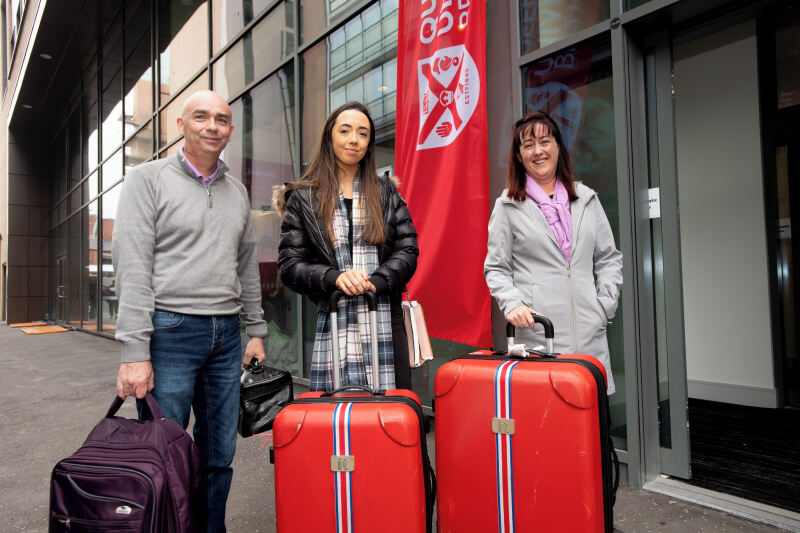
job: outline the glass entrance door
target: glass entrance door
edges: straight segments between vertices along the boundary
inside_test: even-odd
[[[67,285],[66,255],[63,255],[57,258],[56,277],[56,321],[61,322],[68,322],[68,317],[67,312],[68,308],[67,304],[68,300]]]
[[[673,117],[671,42],[666,32],[648,39],[641,50],[641,74],[644,85],[644,100],[641,105],[644,142],[636,140],[641,149],[635,151],[639,159],[634,179],[639,200],[637,204],[637,236],[639,269],[642,275],[639,293],[640,348],[643,365],[643,415],[645,435],[645,476],[651,478],[661,473],[688,479],[690,475],[689,429],[687,422],[687,390],[683,316],[676,159]]]

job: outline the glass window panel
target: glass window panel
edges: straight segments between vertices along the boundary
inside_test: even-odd
[[[205,72],[159,113],[161,137],[160,138],[159,147],[163,147],[180,136],[177,125],[177,120],[180,116],[183,105],[187,98],[194,93],[203,89],[208,89],[208,73]]]
[[[384,23],[391,20],[395,29],[399,5],[394,1],[382,1],[356,16],[346,24],[332,33],[325,42],[321,42],[305,52],[302,58],[304,78],[302,116],[302,162],[306,165],[317,142],[317,127],[323,123],[329,111],[349,100],[358,100],[368,105],[375,121],[378,136],[387,135],[393,138],[394,133],[389,131],[394,125],[396,94],[396,57],[397,35],[384,33],[374,40],[383,44],[373,46],[367,56],[363,52],[361,30],[365,28],[383,31]],[[379,12],[382,18],[376,20],[375,15]],[[326,61],[330,61],[330,70]]]
[[[326,42],[322,41],[305,52],[302,56],[303,79],[302,90],[301,120],[302,132],[302,168],[306,167],[316,146],[320,129],[329,111],[326,104],[328,97],[327,60],[327,47]]]
[[[124,161],[125,173],[129,169],[141,163],[152,159],[154,151],[153,144],[153,122],[148,122],[146,126],[140,130],[137,134],[126,143],[124,149]]]
[[[122,53],[123,44],[122,17],[118,16],[101,47],[102,57],[101,78],[101,99],[100,108],[102,125],[101,129],[102,137],[102,158],[104,159],[120,146],[122,139],[123,122],[122,101]]]
[[[102,167],[102,190],[106,190],[118,182],[122,178],[123,166],[123,151],[119,149]]]
[[[98,196],[98,173],[94,172],[82,183],[81,188],[82,190],[81,205],[84,205],[90,201]]]
[[[112,243],[114,226],[121,187],[121,183],[108,191],[101,197],[102,205],[102,245],[100,249],[100,270],[99,274],[100,300],[100,308],[102,315],[103,330],[116,330],[116,324],[118,303],[115,274],[112,262]]]
[[[609,18],[610,1],[606,0],[574,0],[567,2],[560,0],[521,0],[519,4],[520,14],[521,53],[526,54],[544,47]]]
[[[217,53],[270,5],[274,4],[275,0],[212,0],[212,34],[213,54]],[[290,2],[289,11],[286,15],[290,17],[293,6]],[[282,12],[286,10],[285,6],[279,6],[278,10]]]
[[[355,100],[354,101],[364,102],[364,82],[363,77],[359,77],[352,81],[347,84],[347,101]]]
[[[652,0],[625,0],[625,9],[628,10],[635,8],[645,4],[651,1]]]
[[[262,303],[269,326],[269,335],[266,342],[269,365],[290,370],[298,376],[301,371],[298,350],[297,298],[279,279],[277,263],[278,242],[280,234],[280,219],[272,207],[273,187],[295,179],[296,174],[293,164],[295,158],[294,127],[294,76],[291,63],[231,104],[234,125],[233,136],[222,156],[234,176],[240,177],[249,192],[254,226],[258,242],[258,259],[262,293]]]
[[[364,85],[365,101],[369,104],[378,100],[383,96],[382,87],[384,86],[383,81],[383,70],[382,66],[378,66],[364,75]]]
[[[67,257],[66,290],[68,301],[67,322],[72,325],[80,326],[82,317],[82,311],[85,307],[81,292],[82,268],[82,254],[84,250],[82,235],[83,219],[82,212],[80,211],[69,218],[68,225],[68,234]],[[88,263],[83,260],[83,264]]]
[[[227,99],[242,91],[249,84],[265,75],[294,53],[294,28],[286,24],[292,22],[291,18],[286,16],[287,4],[281,4],[260,22],[214,64],[214,78],[215,90]]]
[[[332,110],[347,102],[346,91],[346,87],[341,87],[331,92],[331,102],[330,106]]]
[[[57,169],[56,173],[57,185],[53,187],[55,197],[51,205],[54,205],[64,197],[67,191],[69,183],[69,161],[67,153],[68,152],[66,128],[59,134],[55,144],[56,148],[56,161]]]
[[[90,73],[84,81],[81,107],[82,113],[82,151],[77,149],[75,153],[82,153],[83,166],[78,169],[78,174],[72,176],[72,181],[79,180],[97,167],[98,162],[99,146],[98,123],[98,109],[97,92],[98,77],[96,71]]]
[[[340,21],[345,13],[348,3],[344,0],[300,0],[301,42],[306,42],[312,39],[327,27]]]
[[[79,209],[82,205],[82,185],[79,185],[73,189],[70,194],[70,205],[69,203],[70,214],[75,211]]]
[[[150,3],[142,1],[132,3],[127,6],[126,22],[124,38],[125,47],[124,56],[124,126],[125,130],[124,135],[126,139],[151,118],[154,110],[153,97],[153,74],[151,50],[151,20]]]
[[[82,210],[82,222],[86,233],[82,239],[83,251],[82,255],[83,279],[81,290],[82,294],[82,324],[84,328],[96,330],[98,323],[97,315],[98,303],[98,244],[99,234],[98,211],[98,201],[96,200]]]
[[[376,3],[364,10],[361,16],[365,28],[368,28],[372,26],[380,23],[381,19],[381,7],[380,3]]]
[[[606,38],[571,47],[522,68],[524,112],[543,111],[551,115],[558,123],[574,164],[575,179],[597,191],[612,228],[617,246],[619,246],[619,222],[614,125],[613,81],[611,64],[610,39]],[[617,390],[610,398],[613,425],[612,434],[617,448],[627,448],[626,436],[627,432],[625,406],[626,399],[623,345],[623,312],[619,308],[615,319],[607,331],[612,367]]]
[[[158,26],[159,30],[159,56],[160,90],[162,103],[174,94],[208,62],[208,9],[206,1],[190,0],[162,0],[159,12]]]
[[[102,143],[102,158],[104,159],[116,150],[122,142],[123,132],[123,108],[121,96],[121,66],[114,74],[110,84],[103,89],[102,104],[103,104]]]
[[[781,109],[800,105],[800,45],[800,23],[795,16],[794,20],[790,19],[781,23],[776,32],[776,61],[777,83],[777,108]]]

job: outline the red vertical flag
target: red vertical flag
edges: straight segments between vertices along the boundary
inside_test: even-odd
[[[423,304],[431,336],[478,346],[491,346],[491,299],[483,275],[483,264],[486,254],[489,211],[489,185],[485,75],[485,0],[400,1],[397,89],[396,171],[401,181],[401,191],[408,204],[419,237],[420,255],[417,271],[408,286],[410,295]]]

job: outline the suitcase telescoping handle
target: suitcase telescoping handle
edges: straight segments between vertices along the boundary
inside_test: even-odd
[[[333,385],[335,390],[341,388],[340,363],[340,353],[338,331],[338,302],[346,294],[340,290],[335,290],[329,297],[328,305],[330,314],[333,374]],[[369,312],[371,347],[372,371],[372,382],[374,391],[380,389],[380,380],[378,346],[377,309],[377,297],[372,291],[366,291],[363,295],[366,300]]]
[[[533,314],[534,322],[543,325],[545,333],[546,348],[546,352],[551,354],[554,353],[554,328],[551,320],[543,315]],[[508,346],[515,344],[515,326],[509,322],[508,322],[506,327],[507,341]]]

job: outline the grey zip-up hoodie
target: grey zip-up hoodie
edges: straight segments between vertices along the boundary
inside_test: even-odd
[[[519,305],[526,305],[551,319],[555,330],[554,349],[560,353],[585,353],[595,357],[606,367],[609,395],[616,391],[612,373],[606,330],[610,320],[615,316],[622,284],[622,254],[617,250],[610,225],[595,191],[581,184],[576,184],[577,199],[570,202],[572,225],[572,248],[570,261],[566,262],[552,229],[538,206],[528,196],[521,202],[508,198],[506,189],[497,200],[490,219],[487,256],[483,268],[488,287],[504,315]],[[545,344],[543,331],[538,328],[516,328],[517,341],[533,348]]]
[[[120,300],[116,337],[122,344],[122,362],[150,360],[149,342],[153,330],[152,317],[155,308],[186,314],[205,315],[230,315],[240,313],[249,337],[266,337],[267,326],[262,317],[260,283],[257,261],[256,240],[251,218],[247,191],[242,183],[228,174],[228,168],[222,164],[215,178],[207,185],[194,175],[180,156],[174,155],[167,158],[142,164],[129,171],[122,186],[113,235],[113,257],[117,290]]]

